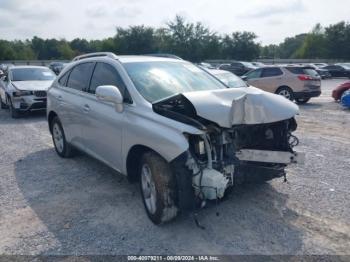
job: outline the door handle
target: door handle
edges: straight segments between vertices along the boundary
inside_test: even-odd
[[[83,108],[83,110],[86,114],[87,113],[91,110],[90,109],[89,105],[85,104]]]

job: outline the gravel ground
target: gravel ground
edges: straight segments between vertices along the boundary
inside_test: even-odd
[[[296,134],[300,139],[298,150],[307,153],[306,165],[291,166],[288,172],[288,183],[279,178],[267,184],[237,188],[218,207],[211,205],[202,210],[198,216],[206,230],[197,228],[191,216],[181,217],[173,223],[161,226],[154,226],[147,217],[142,204],[138,186],[128,183],[126,179],[99,162],[82,154],[72,159],[61,159],[55,153],[44,114],[35,114],[16,120],[11,119],[7,110],[0,110],[0,254],[62,254],[66,255],[129,254],[312,254],[350,254],[350,152],[350,111],[344,109],[330,98],[330,90],[345,79],[323,81],[323,95],[301,108],[301,113],[298,117],[299,128]],[[216,216],[216,210],[221,214]]]

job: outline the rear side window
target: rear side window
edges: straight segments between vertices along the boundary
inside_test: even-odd
[[[91,76],[94,67],[94,63],[90,62],[91,63],[86,63],[80,64],[74,67],[70,73],[67,85],[70,89],[71,88],[81,91],[85,91],[85,93],[88,89]]]
[[[303,68],[299,67],[287,67],[286,69],[292,73],[295,74],[304,74]]]
[[[279,76],[283,74],[282,70],[279,68],[267,68],[263,69],[262,77],[270,77]]]

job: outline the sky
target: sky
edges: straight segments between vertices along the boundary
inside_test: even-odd
[[[44,38],[63,38],[70,40],[76,38],[99,39],[114,36],[117,26],[126,27],[134,25],[142,25],[158,27],[163,26],[169,21],[174,19],[177,14],[182,16],[191,22],[201,22],[220,34],[230,33],[234,31],[252,31],[258,35],[258,42],[264,45],[269,44],[277,44],[283,41],[285,37],[293,36],[300,33],[309,32],[317,22],[325,26],[336,23],[342,20],[350,21],[350,0],[246,0],[242,1],[230,0],[103,0],[0,0],[0,39],[12,40],[17,39],[24,40],[36,36]]]

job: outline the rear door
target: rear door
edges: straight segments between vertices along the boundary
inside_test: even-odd
[[[262,71],[261,78],[259,81],[260,88],[266,91],[273,93],[275,93],[279,86],[285,84],[283,80],[283,74],[282,70],[278,67],[269,67],[267,68],[263,68]]]
[[[84,140],[82,136],[82,130],[86,123],[86,119],[84,119],[84,102],[86,98],[89,85],[92,73],[95,63],[93,62],[80,63],[60,78],[58,82],[60,88],[59,92],[55,92],[53,94],[59,105],[59,117],[62,123],[65,134],[69,142],[83,149],[84,149]]]
[[[113,103],[103,102],[99,101],[95,94],[97,86],[108,85],[112,85],[118,87],[124,98],[129,96],[128,95],[125,85],[120,76],[117,69],[111,64],[104,62],[98,62],[93,73],[89,90],[89,95],[84,102],[84,108],[88,109],[84,113],[84,118],[87,119],[87,124],[84,126],[83,133],[85,140],[86,151],[117,170],[121,170],[122,156],[121,158],[122,142],[122,134],[125,118],[125,112],[117,112]]]

